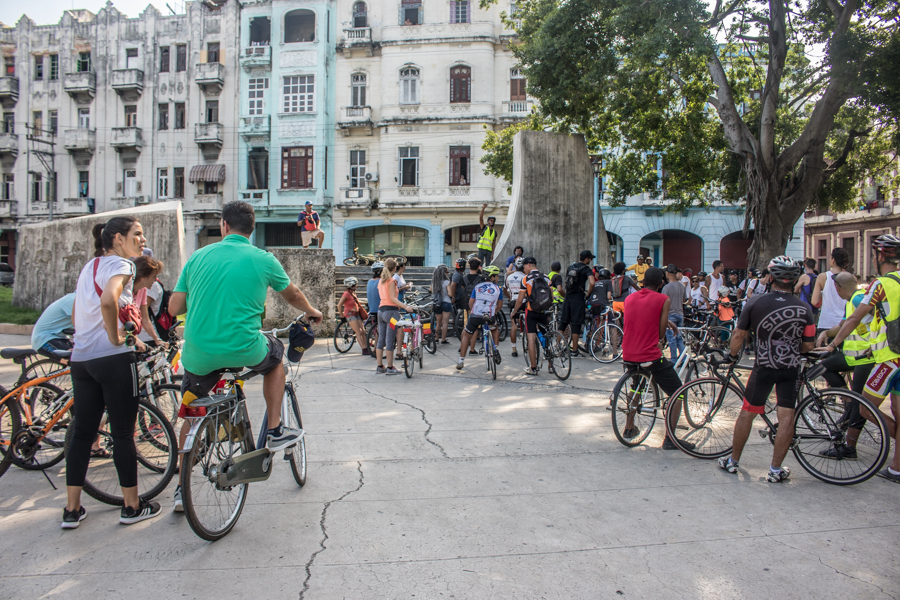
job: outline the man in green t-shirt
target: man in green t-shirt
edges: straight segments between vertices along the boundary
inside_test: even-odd
[[[282,367],[283,343],[273,336],[259,332],[268,288],[273,288],[292,306],[305,313],[310,322],[322,322],[322,313],[312,307],[297,286],[291,283],[282,266],[272,254],[251,245],[249,239],[256,225],[253,209],[247,202],[233,201],[223,205],[220,226],[224,237],[221,241],[196,251],[186,263],[170,299],[168,309],[173,316],[187,313],[182,362],[185,369],[181,391],[197,397],[205,396],[218,382],[224,369],[247,366],[263,376],[263,390],[268,412],[267,448],[273,452],[294,445],[302,436],[304,432],[281,426],[281,405],[285,387],[285,373]]]

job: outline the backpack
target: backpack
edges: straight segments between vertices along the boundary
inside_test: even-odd
[[[605,307],[608,303],[606,296],[606,289],[599,280],[592,289],[592,291],[587,300],[589,307],[593,310],[598,310],[603,307]]]
[[[152,311],[148,310],[152,321],[160,337],[164,340],[168,339],[170,329],[175,323],[175,318],[168,313],[168,308],[171,292],[164,289],[160,300],[159,311],[156,315]],[[157,279],[161,286],[163,284]]]
[[[470,273],[463,276],[463,282],[465,285],[464,291],[465,299],[471,298],[473,292],[476,286],[486,280],[481,275],[477,274],[474,275]],[[466,308],[468,305],[466,303]]]
[[[553,295],[548,281],[545,276],[541,275],[531,281],[531,292],[528,298],[531,310],[538,312],[543,312],[548,310],[552,307],[553,301]]]
[[[567,271],[564,284],[564,288],[567,294],[583,291],[583,286],[578,285],[579,276],[583,270],[588,267],[582,263],[576,263],[571,264]]]
[[[612,279],[613,295],[617,299],[622,293],[622,288],[624,284],[624,275],[617,275]]]

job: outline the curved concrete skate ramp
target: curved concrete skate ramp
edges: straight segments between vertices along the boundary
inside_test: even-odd
[[[580,252],[593,246],[593,203],[594,187],[590,159],[583,136],[533,131],[521,131],[514,136],[513,179],[512,197],[506,223],[494,255],[494,263],[503,269],[517,244],[525,248],[525,256],[535,256],[540,271],[548,273],[552,261],[559,260],[564,267],[578,259]],[[600,219],[598,257],[608,257],[609,247],[601,214]],[[600,258],[600,264],[608,265]]]

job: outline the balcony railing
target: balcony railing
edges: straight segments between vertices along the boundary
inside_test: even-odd
[[[142,148],[142,129],[135,127],[115,127],[111,129],[112,137],[109,145],[115,148],[119,151],[123,149],[134,149],[140,151]]]
[[[202,146],[211,145],[221,147],[223,142],[224,129],[224,125],[220,123],[199,123],[195,125],[195,143]]]
[[[363,28],[349,28],[343,30],[343,36],[341,42],[338,46],[338,50],[342,52],[345,49],[360,48],[365,49],[368,56],[371,56],[374,48],[371,31],[368,26]]]
[[[352,107],[342,107],[343,119],[337,124],[338,128],[342,129],[345,136],[351,135],[349,129],[352,127],[365,127],[368,135],[372,135],[372,128],[373,124],[371,107],[367,106],[354,106]]]
[[[19,93],[19,83],[17,77],[6,76],[8,77],[0,77],[0,105],[6,108],[10,108],[16,105]]]
[[[13,200],[2,200],[0,203],[0,218],[13,218],[17,217],[18,205],[17,201]]]
[[[92,72],[84,72],[66,73],[63,77],[63,86],[65,91],[71,96],[76,99],[82,97],[90,99],[94,97],[96,89],[96,74]]]
[[[109,199],[109,203],[108,210],[113,210],[133,208],[141,205],[146,204],[145,196],[131,196],[127,197],[113,197]]]
[[[30,215],[35,216],[40,216],[49,215],[50,211],[50,202],[42,201],[30,201],[28,210]],[[53,209],[54,215],[60,215],[60,209],[59,202],[53,200]]]
[[[239,117],[239,132],[244,138],[257,137],[268,137],[270,133],[270,119],[269,115],[254,115],[250,116],[243,116]]]
[[[260,208],[268,206],[269,202],[269,190],[242,190],[238,192],[241,200],[250,204],[255,208]]]
[[[368,202],[371,198],[371,188],[366,187],[360,188],[352,188],[348,187],[346,188],[340,188],[342,197],[347,200],[364,201]]]
[[[248,69],[269,67],[271,64],[271,48],[268,44],[261,46],[252,46],[243,48],[240,57],[240,63],[243,68]]]
[[[93,153],[96,146],[95,131],[90,129],[68,129],[63,132],[63,147],[70,152],[84,152]]]
[[[111,87],[120,94],[131,93],[135,93],[139,95],[143,89],[143,83],[144,75],[142,70],[138,69],[123,69],[112,71],[111,82]]]
[[[95,206],[93,198],[64,198],[60,214],[64,216],[74,216],[92,214]]]
[[[221,91],[224,84],[225,68],[223,64],[217,62],[215,63],[199,63],[195,65],[196,73],[195,80],[198,85],[206,91]]]
[[[186,199],[184,203],[184,211],[190,213],[216,213],[221,212],[223,203],[223,193],[217,193],[215,194],[199,194],[195,195],[191,198]]]
[[[0,155],[17,155],[18,151],[18,140],[16,134],[6,133],[0,133]]]
[[[531,112],[533,105],[533,101],[529,100],[517,100],[503,101],[503,114],[520,115],[525,116]]]

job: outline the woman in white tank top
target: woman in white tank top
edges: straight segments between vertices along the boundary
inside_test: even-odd
[[[845,307],[847,301],[841,298],[838,293],[834,281],[834,275],[831,271],[825,272],[826,280],[822,292],[822,301],[819,318],[818,329],[829,329],[841,323],[845,315]]]

